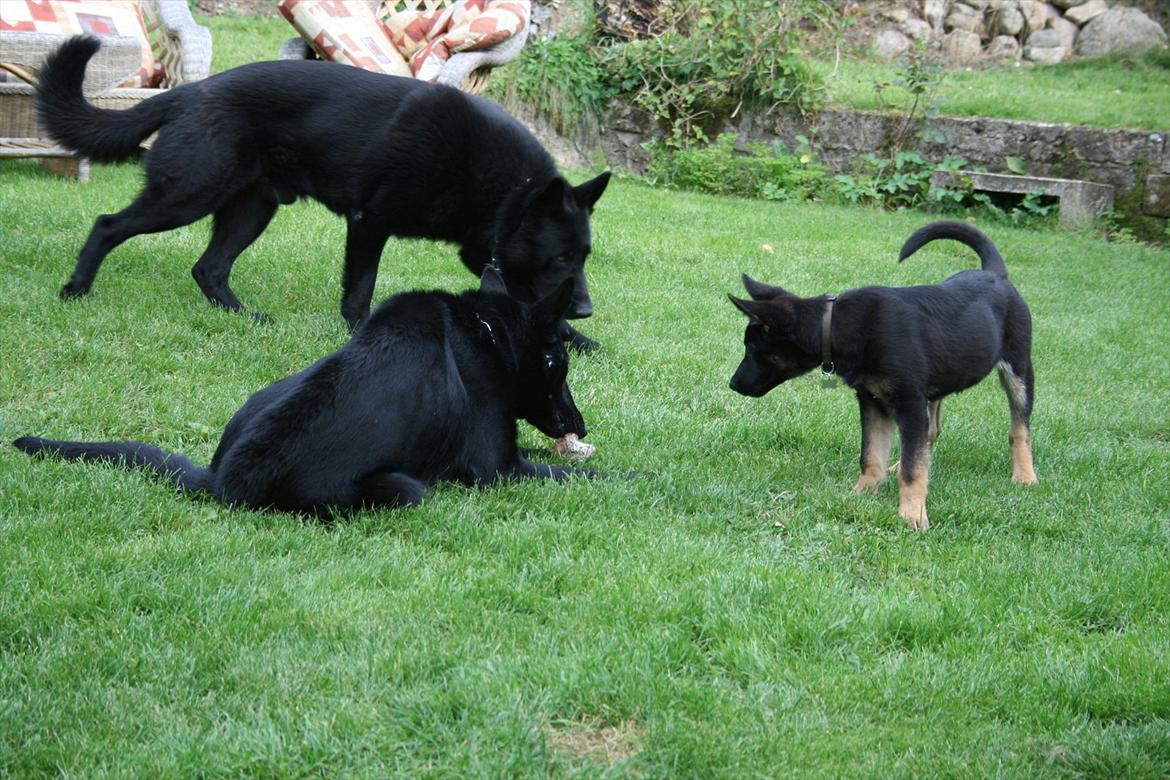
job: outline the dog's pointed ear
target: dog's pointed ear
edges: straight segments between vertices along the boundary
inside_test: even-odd
[[[765,306],[759,302],[740,299],[728,293],[728,298],[737,308],[754,322],[762,325],[766,324],[763,319]]]
[[[574,197],[578,205],[591,213],[594,206],[606,189],[612,172],[606,171],[598,176],[573,188]]]
[[[571,278],[566,280],[553,292],[533,304],[532,308],[538,318],[546,322],[558,322],[564,318],[571,304],[574,290],[574,280]]]
[[[506,284],[500,271],[494,265],[489,265],[484,268],[481,277],[479,290],[483,292],[497,294],[508,294]]]
[[[770,300],[779,296],[789,294],[783,288],[762,283],[751,278],[748,274],[744,273],[742,277],[743,284],[751,299],[755,301]]]
[[[565,209],[565,201],[569,186],[566,180],[560,176],[556,176],[543,186],[533,190],[528,199],[525,210],[527,214],[554,215],[562,213]]]

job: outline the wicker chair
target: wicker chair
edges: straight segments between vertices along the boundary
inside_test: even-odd
[[[455,53],[447,61],[438,77],[437,82],[459,88],[472,94],[479,94],[486,87],[493,69],[514,59],[524,47],[528,33],[529,25],[525,25],[519,33],[488,49]],[[288,39],[280,48],[278,55],[279,59],[317,59],[316,51],[301,37]],[[430,11],[450,5],[454,0],[400,0],[400,5],[412,10],[423,8]],[[376,14],[382,0],[362,0]]]
[[[141,43],[134,37],[108,36],[102,37],[102,47],[87,68],[83,89],[91,103],[102,108],[119,109],[129,108],[171,86],[204,78],[211,72],[211,37],[209,31],[194,21],[186,0],[142,0],[153,4],[161,29],[168,38],[167,48],[177,54],[177,62],[167,62],[167,74],[160,89],[113,88],[140,67]],[[67,35],[0,31],[0,68],[28,83],[0,83],[0,158],[39,158],[46,167],[61,174],[73,176],[83,182],[88,181],[89,161],[59,146],[41,130],[36,119],[34,86],[37,72],[45,57],[67,39]]]

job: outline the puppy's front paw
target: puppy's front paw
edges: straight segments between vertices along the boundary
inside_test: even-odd
[[[1034,472],[1030,469],[1026,470],[1020,469],[1013,469],[1012,482],[1024,485],[1035,485],[1038,481]]]
[[[899,512],[900,516],[906,521],[911,531],[923,531],[929,529],[930,526],[926,510],[926,506],[924,501],[916,501],[913,500],[901,502]]]
[[[863,473],[851,490],[855,494],[876,492],[885,481],[887,476],[883,473],[879,474],[871,473]]]

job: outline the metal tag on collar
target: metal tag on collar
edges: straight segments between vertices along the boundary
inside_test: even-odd
[[[494,344],[496,341],[493,330],[489,323],[485,320],[476,311],[475,318],[479,321],[486,331],[489,338]]]

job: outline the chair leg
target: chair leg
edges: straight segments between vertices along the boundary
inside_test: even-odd
[[[88,183],[90,164],[88,158],[72,156],[68,157],[58,157],[38,158],[41,166],[58,175],[76,179],[81,183]]]

